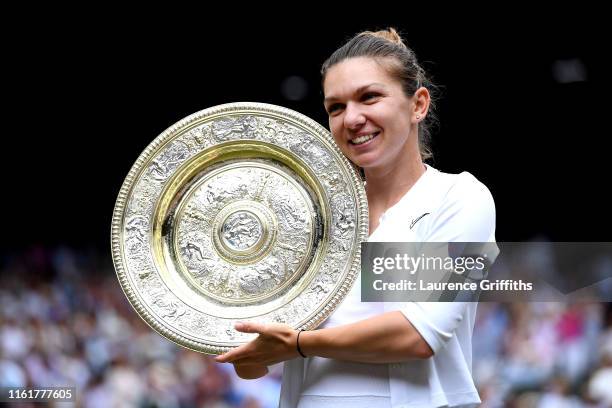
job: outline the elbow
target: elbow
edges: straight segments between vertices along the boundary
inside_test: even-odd
[[[434,356],[434,352],[427,342],[416,332],[411,338],[403,342],[403,345],[397,350],[398,354],[399,360],[404,361],[409,361],[417,359],[426,359],[430,358]]]
[[[416,343],[413,349],[414,358],[415,357],[418,359],[427,359],[433,357],[434,353],[432,349],[429,345],[423,338],[419,336],[420,338]]]
[[[403,317],[401,318],[409,324],[401,326],[403,327],[401,336],[402,342],[401,343],[402,354],[406,360],[423,359],[427,359],[434,356],[434,352],[427,341],[424,338],[411,322]]]

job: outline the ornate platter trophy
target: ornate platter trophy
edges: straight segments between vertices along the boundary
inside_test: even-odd
[[[125,294],[136,311],[153,329],[181,346],[209,354],[219,354],[253,339],[257,335],[238,332],[233,328],[236,321],[281,322],[296,328],[313,329],[329,316],[348,292],[357,276],[360,265],[360,243],[367,239],[368,216],[365,192],[357,172],[338,149],[328,131],[312,120],[286,108],[261,103],[232,103],[213,107],[196,113],[169,127],[145,149],[131,169],[120,190],[112,220],[112,255],[118,278]]]

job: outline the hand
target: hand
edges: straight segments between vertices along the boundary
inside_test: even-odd
[[[258,365],[238,365],[234,364],[234,368],[238,376],[243,379],[255,379],[260,378],[266,375],[269,371],[267,366],[263,365],[264,366]]]
[[[236,330],[245,333],[259,333],[258,337],[251,341],[215,358],[215,362],[226,363],[233,363],[234,365],[257,366],[269,366],[284,361],[292,359],[299,356],[296,347],[297,331],[285,324],[272,323],[268,324],[249,322],[242,322],[235,325]]]

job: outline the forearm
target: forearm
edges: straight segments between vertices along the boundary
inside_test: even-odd
[[[317,356],[341,360],[368,363],[391,363],[431,357],[433,353],[429,346],[401,312],[395,311],[386,313],[354,323],[330,328],[302,332],[299,340],[301,349],[306,356]]]

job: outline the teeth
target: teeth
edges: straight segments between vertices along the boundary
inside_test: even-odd
[[[353,139],[352,138],[351,143],[356,144],[361,144],[366,142],[370,140],[375,137],[377,133],[373,133],[373,134],[361,136]]]

